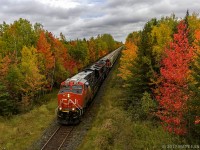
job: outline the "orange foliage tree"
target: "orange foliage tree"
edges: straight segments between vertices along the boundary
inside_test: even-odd
[[[77,71],[76,62],[71,57],[68,53],[68,51],[64,44],[58,39],[54,37],[51,33],[48,33],[48,36],[49,42],[51,45],[51,50],[53,53],[55,57],[55,69],[53,75],[55,79],[55,82],[60,82],[67,78],[68,76],[72,75]]]
[[[47,82],[47,88],[50,88],[51,86],[52,78],[52,74],[54,67],[54,58],[53,54],[51,50],[51,46],[48,42],[45,35],[44,31],[43,30],[40,34],[37,44],[37,50],[39,54],[40,69],[45,76],[46,76]]]
[[[10,63],[11,63],[11,58],[10,60],[9,55],[6,55],[3,59],[0,55],[0,79],[3,80],[4,80],[4,79],[6,76],[8,72]]]
[[[136,53],[138,48],[137,47],[135,44],[129,41],[128,40],[125,44],[126,48],[127,49],[122,51],[122,55],[120,59],[120,65],[119,69],[120,73],[117,75],[120,77],[125,81],[127,81],[132,75],[131,69],[133,66],[133,62],[136,57]],[[128,86],[127,82],[124,86]]]

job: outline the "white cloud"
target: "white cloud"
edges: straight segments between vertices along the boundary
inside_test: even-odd
[[[124,41],[127,35],[133,31],[142,29],[144,24],[150,19],[155,17],[159,18],[163,16],[168,16],[174,13],[179,17],[184,17],[187,9],[192,13],[194,11],[199,13],[200,4],[198,0],[181,0],[139,0],[108,0],[110,1],[102,0],[0,0],[0,24],[4,21],[7,23],[11,23],[21,17],[27,19],[32,23],[38,22],[45,26],[43,27],[48,30],[54,34],[58,36],[61,31],[68,39],[72,39],[95,36],[99,34],[108,33],[112,34],[115,39],[120,41]]]
[[[66,0],[68,1],[64,0],[46,0],[40,1],[42,0],[36,0],[36,1],[44,4],[45,5],[49,5],[50,7],[63,8],[67,9],[72,8],[73,8],[77,7],[81,4],[77,2],[72,0]]]

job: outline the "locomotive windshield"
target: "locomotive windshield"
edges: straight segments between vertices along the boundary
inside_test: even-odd
[[[63,85],[60,89],[59,93],[70,92],[70,86],[67,85]]]
[[[71,86],[67,85],[63,85],[60,89],[59,93],[70,92],[78,94],[81,94],[83,89],[81,85],[73,85]]]
[[[80,85],[73,85],[72,88],[72,92],[77,94],[81,94],[82,92],[82,86]]]

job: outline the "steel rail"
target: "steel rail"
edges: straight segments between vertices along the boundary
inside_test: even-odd
[[[57,148],[53,148],[59,150],[60,150],[65,142],[67,138],[68,138],[72,131],[74,127],[69,127],[69,128],[65,126],[66,127],[60,126],[54,131],[54,132],[51,136],[43,146],[41,149],[42,150],[48,149],[48,145],[50,145],[51,148],[51,145],[55,146]],[[59,137],[61,137],[61,141],[63,141],[61,143],[57,144],[59,146],[56,146],[57,141],[59,141],[59,139],[55,139],[53,138],[57,135]],[[63,134],[64,136],[62,139]],[[52,144],[54,144],[55,142],[55,145]],[[61,129],[61,133],[60,131]],[[65,131],[62,131],[63,130]]]

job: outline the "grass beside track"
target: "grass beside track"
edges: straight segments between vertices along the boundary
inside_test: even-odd
[[[35,108],[29,112],[25,114],[14,116],[10,119],[0,118],[0,149],[11,150],[22,150],[26,149],[31,146],[31,144],[39,138],[43,132],[49,125],[55,117],[55,110],[57,103],[56,97],[58,92],[57,90],[52,93],[46,95],[40,100],[45,102],[48,98],[49,99],[47,104],[42,104],[44,105]]]
[[[177,136],[172,135],[164,131],[160,125],[156,126],[150,121],[146,120],[147,121],[138,121],[136,122],[132,121],[130,117],[131,115],[121,107],[120,103],[120,99],[125,98],[124,92],[120,85],[121,83],[120,79],[117,77],[118,69],[117,71],[118,65],[116,65],[113,69],[111,77],[107,81],[102,98],[102,102],[92,127],[88,132],[82,143],[78,149],[81,150],[126,150],[149,149],[153,149],[157,150],[158,149],[167,148],[167,146],[174,145],[182,144],[185,142],[180,140]]]

